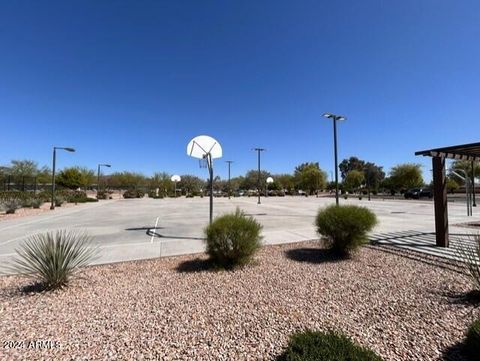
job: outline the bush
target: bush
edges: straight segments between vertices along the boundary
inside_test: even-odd
[[[377,223],[376,215],[366,208],[352,205],[342,206],[332,205],[318,211],[316,219],[317,232],[321,235],[325,237],[328,247],[334,252],[342,256],[347,256],[367,241],[367,234]]]
[[[43,199],[39,198],[36,198],[32,200],[32,207],[35,209],[39,209],[44,203]]]
[[[466,272],[470,278],[472,283],[473,291],[480,294],[480,263],[477,261],[480,260],[480,234],[479,234],[469,236],[469,238],[473,244],[471,246],[461,242],[462,246],[458,250],[458,256],[464,261],[463,264]]]
[[[349,338],[344,335],[330,331],[326,333],[320,332],[305,331],[305,332],[295,334],[291,336],[287,349],[276,359],[279,361],[381,361],[382,358],[367,348],[354,344]]]
[[[40,281],[40,285],[45,289],[54,289],[61,288],[67,285],[69,281],[76,271],[90,263],[96,252],[96,248],[91,247],[91,239],[86,235],[62,230],[54,233],[52,232],[32,236],[23,243],[20,249],[16,250],[17,254],[12,267],[16,271],[25,274]]]
[[[227,214],[216,218],[205,230],[207,248],[207,252],[215,265],[221,268],[229,269],[238,266],[248,264],[261,245],[261,239],[260,232],[262,227],[256,220],[251,217],[247,217],[238,207],[235,213]]]
[[[97,198],[99,200],[106,200],[110,199],[110,193],[106,191],[97,191],[96,199]]]
[[[2,202],[3,207],[1,207],[5,210],[6,214],[14,214],[17,209],[21,208],[22,204],[21,205],[22,202],[18,199],[10,199]]]
[[[128,190],[124,192],[123,196],[125,199],[138,198],[143,198],[145,194],[143,191],[137,190]]]
[[[56,207],[60,207],[65,203],[65,199],[61,196],[56,196],[55,199],[55,205]]]
[[[478,355],[480,355],[480,318],[471,324],[467,332],[467,333],[464,345],[465,345],[465,351],[470,360],[478,360]]]

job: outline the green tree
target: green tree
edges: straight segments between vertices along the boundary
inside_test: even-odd
[[[169,173],[163,172],[158,172],[160,173],[155,173],[152,177],[150,181],[150,188],[154,189],[159,188],[159,192],[160,192],[165,195],[170,194],[168,193],[173,193],[174,187],[174,182],[171,181],[171,176]]]
[[[273,177],[274,179],[276,184],[278,184],[279,189],[285,190],[289,193],[292,194],[295,188],[295,178],[293,175],[289,174],[278,174]]]
[[[391,186],[396,190],[405,190],[410,188],[421,187],[424,183],[420,164],[407,163],[403,164],[400,164],[393,167],[390,172],[390,178]]]
[[[295,184],[297,189],[302,189],[310,194],[312,194],[317,190],[326,188],[327,180],[327,173],[320,169],[319,163],[307,162],[308,163],[303,163],[296,167],[294,173]]]
[[[36,162],[29,160],[11,160],[10,173],[13,177],[17,178],[28,177],[32,178],[36,176],[39,172],[38,165]]]
[[[362,173],[364,169],[366,164],[365,161],[359,159],[359,158],[353,156],[351,157],[343,160],[339,165],[339,167],[341,174],[342,179],[345,180],[346,177],[349,172],[353,170],[362,171]]]
[[[373,190],[378,191],[379,186],[385,178],[385,172],[383,171],[383,167],[377,165],[373,163],[367,162],[363,168],[363,172],[365,180],[365,184],[369,190]]]
[[[242,185],[241,183],[241,188],[247,190],[256,190],[258,186],[258,170],[249,170],[246,174],[244,178]],[[265,187],[266,181],[266,179],[272,175],[269,172],[262,170],[260,172],[260,188],[262,191]]]
[[[363,184],[365,180],[364,173],[361,171],[356,170],[352,170],[347,173],[347,174],[344,181],[344,185],[346,189],[350,192],[353,192],[357,190]]]
[[[87,168],[88,167],[75,167],[80,173],[82,182],[81,187],[85,189],[85,192],[92,184],[97,182],[95,171]]]
[[[147,184],[147,179],[144,175],[140,173],[130,172],[125,171],[123,172],[116,172],[109,175],[105,177],[106,182],[110,188],[117,189],[133,189],[144,188]]]
[[[182,190],[182,194],[186,195],[188,191],[189,194],[194,193],[198,193],[202,191],[200,190],[206,190],[207,185],[205,181],[200,178],[196,176],[190,175],[181,175],[181,181],[178,183],[177,188]]]
[[[81,187],[85,184],[85,181],[82,174],[77,167],[69,167],[71,168],[66,168],[59,172],[56,178],[56,183],[60,186],[70,189],[77,189]]]

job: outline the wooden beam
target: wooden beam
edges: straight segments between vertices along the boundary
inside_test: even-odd
[[[432,158],[433,171],[434,193],[435,226],[436,236],[436,245],[440,247],[449,247],[449,236],[448,217],[447,194],[445,167],[445,158],[437,156]]]

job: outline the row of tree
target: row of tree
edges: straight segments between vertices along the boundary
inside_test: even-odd
[[[343,191],[353,192],[366,189],[376,192],[383,190],[390,192],[398,192],[411,188],[425,186],[420,165],[407,163],[394,166],[387,176],[382,167],[355,157],[351,157],[342,161],[339,165],[341,180],[340,186]],[[267,187],[271,190],[284,190],[290,193],[300,190],[312,194],[319,190],[335,189],[333,182],[328,182],[326,172],[320,168],[319,164],[314,162],[309,162],[298,165],[291,174],[272,174],[264,169],[259,175],[257,170],[250,170],[243,176],[237,176],[228,181],[216,177],[214,181],[214,190],[223,192],[243,190],[255,190],[259,184],[263,190],[266,185],[266,179],[271,176],[275,181]],[[106,176],[102,176],[100,187],[105,187],[111,189],[158,189],[168,192],[172,192],[175,186],[169,173],[160,172],[148,177],[140,173],[130,172],[116,172]],[[51,170],[47,167],[39,167],[36,162],[28,160],[14,160],[7,166],[0,167],[0,181],[18,184],[25,183],[25,179],[31,184],[34,179],[37,184],[51,184]],[[98,187],[95,171],[84,167],[69,167],[59,171],[56,177],[56,181],[59,186],[71,189],[86,189]],[[181,176],[181,181],[176,185],[184,193],[196,193],[208,188],[209,184],[201,178],[189,174]],[[472,163],[465,161],[454,161],[448,175],[448,185],[452,190],[461,186],[464,182],[452,171],[464,170],[471,178],[472,172]],[[480,176],[480,164],[475,162],[473,171]]]

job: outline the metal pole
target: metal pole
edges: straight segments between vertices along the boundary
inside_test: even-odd
[[[258,171],[257,184],[258,196],[258,200],[257,204],[261,204],[260,193],[261,188],[260,183],[260,149],[257,149],[258,155]]]
[[[336,124],[337,118],[335,115],[333,118],[334,137],[334,141],[335,171],[335,182],[336,202],[337,207],[339,204],[339,195],[338,176],[338,164],[337,145],[337,129]]]
[[[98,165],[97,174],[97,197],[100,189],[100,164]]]
[[[473,203],[473,207],[476,207],[475,190],[475,165],[473,160],[471,164],[472,168],[472,189]]]
[[[231,185],[231,163],[234,161],[229,160],[225,161],[228,163],[228,189],[229,191],[228,198],[231,199],[231,192],[232,194]]]
[[[8,191],[10,191],[11,175],[8,175],[7,192]]]
[[[211,155],[212,154],[208,153],[208,163],[210,178],[210,206],[209,204],[210,211],[210,215],[209,220],[210,224],[212,223],[213,219],[213,167]]]
[[[54,147],[53,152],[53,157],[52,172],[52,176],[51,195],[51,204],[50,209],[53,210],[55,209],[55,177],[56,157],[56,147]]]

